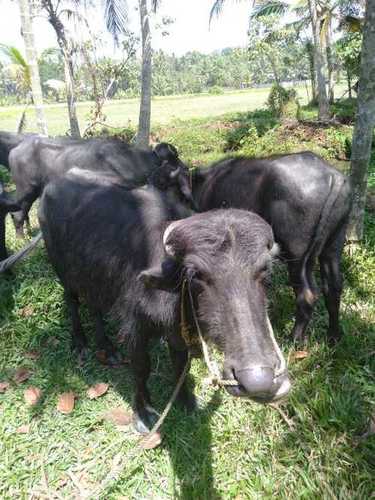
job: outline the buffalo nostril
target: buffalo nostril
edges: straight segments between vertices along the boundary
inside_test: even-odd
[[[235,377],[246,392],[251,397],[269,397],[274,391],[274,376],[275,378],[274,370],[270,367],[257,366],[253,368],[236,370],[234,371]]]

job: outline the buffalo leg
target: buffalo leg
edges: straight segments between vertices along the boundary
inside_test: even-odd
[[[146,384],[150,374],[150,359],[148,351],[148,338],[142,332],[138,331],[135,338],[135,342],[132,346],[131,361],[136,387],[134,424],[137,431],[143,434],[148,433],[156,421],[158,415],[152,407],[149,392]]]
[[[33,203],[37,197],[33,194],[32,194],[18,202],[21,207],[21,211],[19,211],[12,213],[13,222],[15,227],[17,237],[24,238],[23,226],[26,221],[30,227],[30,223],[28,214]]]
[[[77,353],[80,365],[86,358],[87,356],[87,340],[82,328],[79,313],[79,301],[77,297],[73,294],[66,291],[65,296],[66,303],[70,313],[72,324],[72,347],[73,351]]]
[[[5,220],[6,214],[5,214],[0,211],[0,261],[6,259],[8,255],[7,256],[7,252],[5,242]]]
[[[329,316],[329,326],[327,334],[329,342],[334,342],[339,340],[341,336],[339,321],[339,312],[343,281],[340,266],[340,261],[345,239],[345,228],[342,228],[335,239],[324,248],[319,258],[322,288],[326,306]]]
[[[121,357],[119,353],[117,353],[115,348],[110,339],[106,336],[105,331],[105,325],[102,316],[100,312],[92,312],[95,319],[95,331],[97,348],[100,354],[98,358],[106,364],[115,365],[121,363]]]
[[[174,368],[175,376],[175,383],[177,384],[188,360],[188,353],[186,350],[182,351],[177,351],[169,341],[169,351],[171,360]],[[184,406],[189,412],[195,410],[197,405],[196,400],[194,395],[188,388],[185,380],[182,385],[177,397],[180,404]]]
[[[313,276],[313,271],[314,263],[312,259],[305,264],[298,262],[297,263],[293,262],[288,264],[289,275],[291,284],[293,287],[296,298],[296,309],[295,322],[292,333],[293,339],[296,341],[304,341],[306,337],[306,330],[312,315],[313,310],[317,297],[317,292]]]

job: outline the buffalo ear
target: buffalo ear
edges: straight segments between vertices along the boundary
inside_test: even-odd
[[[166,259],[162,261],[161,265],[152,267],[141,272],[138,276],[138,280],[142,281],[146,287],[159,289],[169,291],[176,288],[178,284],[179,280],[180,272],[180,267],[174,259],[170,258],[166,258]]]

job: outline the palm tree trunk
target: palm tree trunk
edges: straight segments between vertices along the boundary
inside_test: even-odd
[[[366,12],[361,55],[361,67],[358,94],[357,101],[358,99],[357,119],[353,134],[351,164],[351,170],[350,175],[353,191],[353,203],[349,228],[349,237],[351,241],[358,241],[362,239],[363,233],[363,227],[367,185],[368,169],[371,153],[371,148],[375,123],[375,7],[375,0],[367,0],[366,5]]]
[[[329,118],[329,107],[326,89],[325,66],[325,59],[323,56],[322,48],[320,38],[320,22],[317,9],[316,0],[308,0],[312,27],[314,46],[314,63],[317,76],[318,98],[318,105],[319,109],[318,116],[320,121],[327,121]]]
[[[313,45],[309,40],[306,45],[306,48],[308,57],[310,73],[311,84],[312,98],[312,102],[315,103],[317,102],[317,95],[315,70],[314,59],[314,52]]]
[[[332,51],[331,42],[331,20],[326,32],[326,37],[325,41],[326,45],[326,53],[328,73],[328,91],[329,103],[333,105],[334,99],[334,83],[333,78],[334,74],[333,65]]]
[[[149,16],[147,6],[147,0],[139,0],[140,15],[142,39],[142,61],[141,84],[141,97],[139,118],[138,131],[136,139],[137,146],[142,147],[147,147],[149,144],[150,126],[151,114],[151,90],[152,68],[152,60],[151,37],[149,22]]]
[[[69,53],[64,50],[64,69],[66,89],[67,99],[68,111],[70,126],[70,132],[72,137],[77,138],[81,137],[78,120],[76,112],[76,101],[74,83],[74,77],[73,62],[71,57]]]
[[[72,52],[65,34],[65,29],[56,12],[52,4],[51,0],[42,0],[42,7],[48,12],[48,20],[52,26],[56,34],[58,44],[64,59],[64,67],[67,101],[71,136],[77,138],[81,137],[78,120],[76,112],[76,102],[74,78],[74,70]]]
[[[351,75],[349,70],[347,68],[346,73],[347,79],[348,93],[350,100],[352,97],[352,88]]]
[[[29,1],[27,0],[19,0],[19,4],[21,21],[21,28],[25,46],[26,58],[28,64],[30,68],[31,89],[33,101],[35,109],[37,121],[37,126],[41,134],[47,136],[48,134],[48,130],[43,108],[43,101],[38,64],[33,30],[31,13]]]

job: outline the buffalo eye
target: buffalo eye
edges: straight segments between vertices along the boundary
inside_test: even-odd
[[[227,208],[228,206],[228,202],[225,200],[224,199],[221,203],[221,207],[223,208]]]

